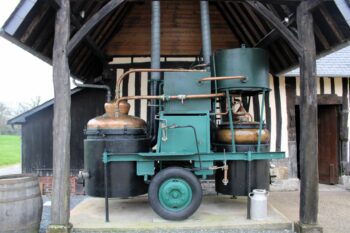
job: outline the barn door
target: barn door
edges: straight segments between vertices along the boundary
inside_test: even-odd
[[[339,154],[338,144],[339,140],[339,134],[338,113],[337,113],[339,105],[318,105],[318,149],[319,153],[318,157],[319,177],[319,182],[325,184],[334,184],[338,183],[339,171],[339,162],[338,158]],[[296,114],[297,146],[297,158],[298,174],[298,178],[300,178],[300,153],[299,149],[300,137],[300,125],[299,112],[300,114],[299,106],[296,106]]]
[[[319,156],[318,160],[319,174],[319,182],[325,184],[334,184],[338,183],[338,178],[339,174],[338,167],[338,141],[339,143],[337,105],[318,105],[318,146]]]

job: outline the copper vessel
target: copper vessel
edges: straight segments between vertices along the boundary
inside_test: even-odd
[[[89,129],[133,129],[146,128],[147,126],[146,122],[140,118],[128,115],[130,108],[130,104],[125,101],[121,101],[119,104],[119,111],[118,116],[115,114],[116,110],[116,102],[111,102],[105,103],[105,109],[106,113],[103,115],[92,119],[88,122],[87,127]]]
[[[234,126],[234,132],[235,140],[236,144],[256,144],[258,143],[259,131],[259,123],[255,122],[249,122],[247,123],[235,123]],[[227,124],[224,124],[220,125],[215,134],[215,140],[217,143],[226,144],[231,144],[232,136],[229,124],[225,123]],[[263,128],[262,130],[261,137],[261,143],[264,144],[269,142],[270,140],[270,134],[268,130]]]

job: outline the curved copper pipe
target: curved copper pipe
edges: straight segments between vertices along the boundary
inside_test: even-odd
[[[198,80],[199,83],[205,81],[215,81],[226,80],[230,80],[237,79],[244,80],[247,78],[244,76],[225,76],[223,77],[210,77],[202,78]]]
[[[170,100],[174,100],[176,99],[180,100],[191,99],[196,99],[211,98],[224,97],[225,95],[225,93],[219,93],[215,94],[205,94],[189,95],[185,95],[167,96],[130,96],[122,97],[116,100],[116,106],[117,110],[119,107],[119,103],[124,100],[129,100],[146,99]]]
[[[126,77],[128,75],[132,73],[143,72],[148,72],[146,73],[155,72],[206,72],[205,70],[187,69],[130,69],[130,70],[122,74],[117,81],[116,86],[116,91],[115,89],[116,94],[115,95],[115,99],[118,99],[120,94],[120,88],[121,84]]]

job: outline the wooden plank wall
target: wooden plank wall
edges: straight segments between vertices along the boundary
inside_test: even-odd
[[[199,0],[189,0],[171,1],[167,1],[161,1],[161,55],[166,56],[195,56],[200,54],[201,50],[201,37],[200,14]],[[151,13],[150,0],[146,0],[146,4],[139,4],[134,6],[126,17],[120,30],[109,42],[105,49],[107,55],[130,56],[141,56],[150,54],[151,36]],[[212,47],[213,51],[218,49],[240,47],[239,42],[228,26],[225,20],[218,10],[216,6],[211,4],[210,7],[211,32],[212,36]]]
[[[42,176],[48,176],[52,175],[52,130],[53,108],[52,105],[27,118],[26,123],[22,127],[22,172],[27,173],[33,173]],[[106,99],[106,92],[102,90],[86,89],[72,95],[71,117],[72,121],[71,134],[71,169],[72,175],[76,175],[79,170],[83,168],[83,141],[85,137],[84,130],[88,121],[93,118],[104,113],[103,107]]]

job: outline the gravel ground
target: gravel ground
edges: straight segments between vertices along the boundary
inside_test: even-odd
[[[44,203],[42,217],[40,228],[40,229],[39,233],[45,233],[47,228],[51,221],[50,219],[51,211],[51,196],[46,196],[43,196],[43,205]],[[72,195],[70,199],[70,208],[72,209],[83,200],[88,196],[82,195]]]

